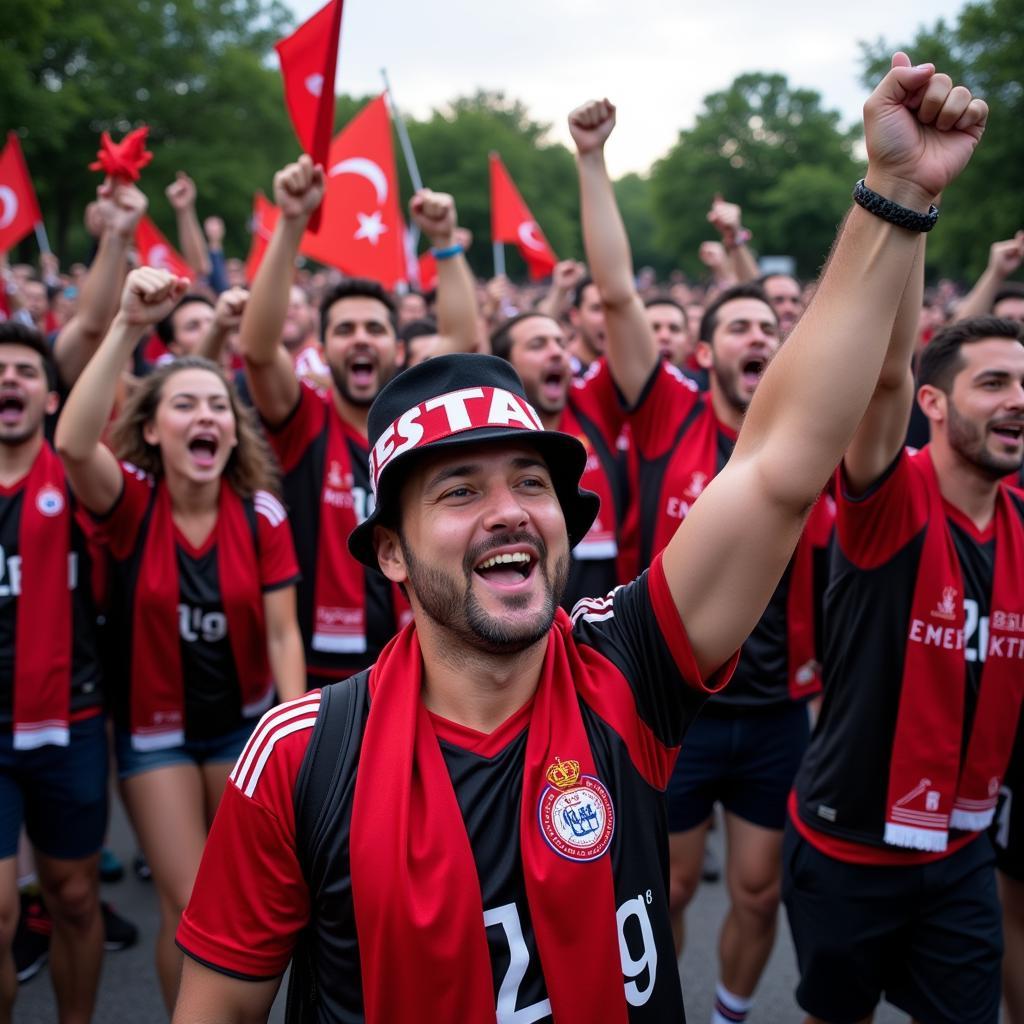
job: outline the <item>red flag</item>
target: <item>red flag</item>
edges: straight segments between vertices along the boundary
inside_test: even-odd
[[[437,284],[437,262],[431,251],[427,250],[418,257],[419,287],[424,292],[428,292],[434,289]]]
[[[6,144],[0,154],[0,252],[10,249],[31,232],[36,224],[43,220],[17,135],[9,131]]]
[[[261,193],[255,193],[252,220],[252,240],[245,268],[247,282],[252,285],[280,215],[279,209]]]
[[[491,152],[490,157],[491,223],[492,241],[515,244],[528,266],[531,279],[536,280],[549,276],[557,261],[555,254],[514,184],[497,153]]]
[[[399,196],[390,118],[384,95],[368,104],[333,141],[326,166],[327,189],[321,208],[323,212],[323,229],[315,235],[306,232],[300,250],[311,258],[337,267],[350,275],[369,277],[390,288],[406,277],[406,257],[404,243],[404,226],[399,210]]]
[[[283,78],[286,104],[301,145],[317,164],[326,164],[333,131],[335,104],[335,81],[343,3],[339,0],[331,0],[323,8],[301,25],[290,35],[276,44]],[[309,229],[315,231],[319,229],[321,214],[317,209],[311,218]]]
[[[148,216],[144,215],[140,220],[136,229],[135,242],[141,265],[167,270],[178,276],[194,280],[196,276],[196,272],[173,247]]]

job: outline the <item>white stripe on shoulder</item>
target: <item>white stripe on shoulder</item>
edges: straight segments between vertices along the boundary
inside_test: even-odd
[[[269,734],[277,727],[304,715],[315,716],[319,709],[320,701],[320,694],[316,693],[277,706],[264,714],[250,737],[229,777],[234,782],[241,788],[240,783],[256,758],[260,747]]]
[[[317,714],[313,713],[289,722],[279,727],[269,734],[265,743],[262,748],[256,761],[248,775],[238,780],[236,784],[246,797],[252,797],[263,770],[266,765],[275,746],[280,740],[296,732],[314,727],[317,720]]]
[[[614,596],[621,586],[616,587],[604,597],[594,598],[581,598],[573,608],[571,614],[571,622],[575,626],[580,619],[587,622],[594,622],[603,621],[614,617]]]
[[[277,498],[268,492],[258,490],[253,497],[253,503],[256,512],[262,515],[275,527],[279,526],[288,518],[285,508]]]

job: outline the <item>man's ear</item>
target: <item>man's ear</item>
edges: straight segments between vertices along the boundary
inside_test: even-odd
[[[57,391],[50,391],[47,395],[46,401],[44,407],[45,414],[49,416],[56,414],[60,407],[60,397]]]
[[[375,526],[373,538],[376,552],[381,571],[388,579],[397,584],[407,582],[408,574],[404,555],[397,531],[383,526]]]
[[[713,358],[712,345],[706,341],[698,340],[695,349],[695,356],[698,366],[704,369],[710,369],[713,364]]]
[[[933,423],[940,423],[945,421],[947,417],[947,410],[948,396],[944,391],[932,385],[924,384],[917,391],[917,401],[927,418]]]

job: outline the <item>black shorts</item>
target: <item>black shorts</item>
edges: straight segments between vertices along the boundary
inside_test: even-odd
[[[809,718],[806,703],[774,706],[764,711],[727,714],[721,708],[707,709],[697,718],[687,732],[666,793],[670,833],[689,831],[708,820],[716,802],[721,802],[726,810],[749,822],[765,828],[781,830],[785,824],[787,798],[809,740]]]
[[[1002,934],[991,843],[985,834],[942,860],[922,865],[890,867],[848,864],[825,855],[803,838],[789,821],[784,839],[782,896],[796,949],[800,976],[796,997],[803,1011],[834,1024],[852,1024],[871,1014],[882,997],[923,1024],[997,1024],[1000,1013]]]
[[[1012,757],[1001,787],[995,817],[989,833],[996,851],[996,864],[1000,871],[1016,881],[1024,882],[1024,714],[1022,716]]]

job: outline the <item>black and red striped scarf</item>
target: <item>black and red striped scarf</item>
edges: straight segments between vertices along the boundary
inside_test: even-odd
[[[884,840],[891,845],[930,851],[945,851],[949,829],[982,830],[992,822],[1002,777],[1009,760],[1024,693],[1024,676],[1020,653],[1023,644],[1021,567],[1024,563],[1024,525],[1005,484],[998,487],[994,523],[996,553],[987,644],[977,704],[965,755],[960,762],[966,693],[965,615],[963,578],[934,465],[927,447],[910,459],[911,471],[922,476],[928,500],[928,519],[915,585],[903,669],[903,679],[890,764]]]
[[[430,716],[421,699],[422,662],[415,626],[408,626],[390,642],[368,678],[371,702],[356,779],[351,828],[350,864],[367,1024],[418,1020],[478,1022],[495,1019],[495,996],[479,881],[470,841]],[[525,756],[520,821],[520,848],[526,894],[553,1017],[560,1024],[624,1024],[628,1019],[620,960],[610,851],[585,863],[572,862],[551,848],[538,822],[540,803],[550,786],[548,772],[559,761],[578,761],[581,776],[594,776],[595,767],[573,680],[569,618],[560,614],[551,633],[531,714]],[[586,965],[586,983],[580,984],[580,965]]]
[[[170,497],[165,483],[158,480],[143,545],[133,597],[131,671],[131,739],[134,750],[164,749],[185,742],[184,697],[178,610],[180,595],[177,549]],[[221,481],[217,521],[214,529],[221,600],[228,625],[228,635],[241,692],[243,713],[253,714],[266,704],[272,681],[265,639],[265,624],[257,549],[251,524],[242,499],[225,480]]]
[[[45,745],[67,746],[69,738],[72,652],[71,536],[72,516],[63,463],[44,440],[26,479],[19,525],[18,549],[22,560],[21,585],[16,622],[13,703],[13,748],[30,749]],[[45,636],[40,634],[40,623],[45,621]]]
[[[311,645],[315,651],[340,654],[363,654],[367,648],[366,603],[364,567],[349,552],[347,540],[359,521],[354,501],[352,459],[341,418],[330,405],[325,410],[327,422],[327,440],[319,514],[318,549],[314,588],[314,618]]]

